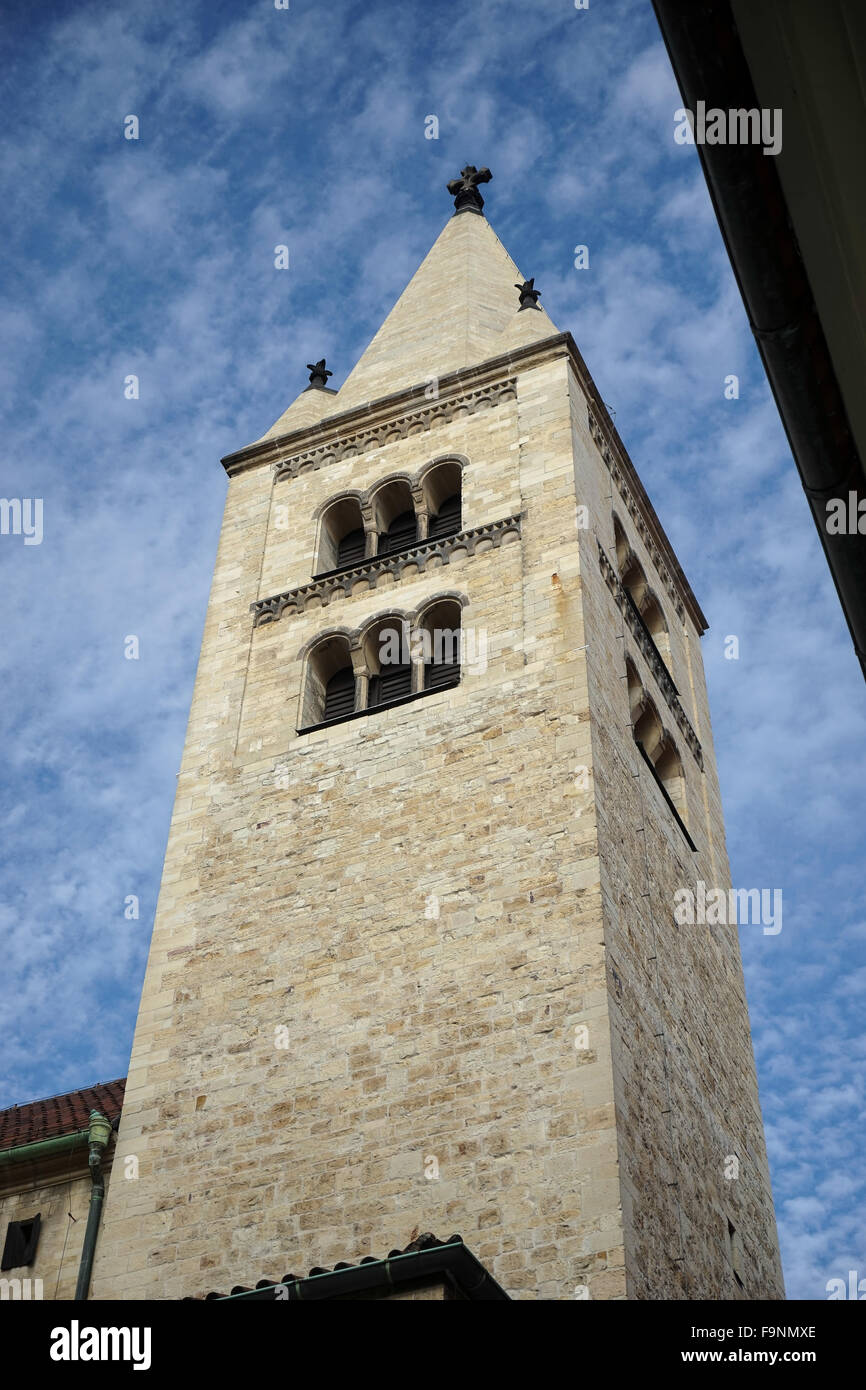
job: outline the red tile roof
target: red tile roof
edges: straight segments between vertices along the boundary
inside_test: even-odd
[[[0,1151],[76,1132],[87,1128],[90,1110],[99,1109],[111,1122],[121,1114],[126,1078],[116,1080],[104,1083],[0,1111]]]

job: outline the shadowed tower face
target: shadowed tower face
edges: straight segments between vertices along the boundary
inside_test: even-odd
[[[451,189],[458,208],[360,360],[336,392],[324,361],[311,363],[311,382],[262,439],[225,459],[230,483],[115,1160],[137,1156],[138,1178],[113,1182],[95,1262],[95,1296],[176,1298],[384,1254],[424,1231],[461,1238],[511,1298],[779,1298],[783,1291],[736,926],[676,921],[678,891],[731,886],[700,647],[703,616],[571,338],[559,332],[476,204],[478,170],[467,168]]]

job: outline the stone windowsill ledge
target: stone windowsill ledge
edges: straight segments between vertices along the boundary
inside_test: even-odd
[[[327,729],[368,716],[376,715],[381,712],[414,702],[429,696],[457,689],[461,682],[459,675],[452,681],[437,687],[413,692],[404,696],[327,720],[298,728],[296,731],[299,736]]]

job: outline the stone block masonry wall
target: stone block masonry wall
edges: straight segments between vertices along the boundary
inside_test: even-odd
[[[676,729],[650,671],[591,555],[596,540],[591,530],[585,534],[583,593],[604,923],[629,1297],[648,1299],[784,1298],[784,1294],[736,926],[677,926],[674,919],[674,892],[697,881],[728,889],[730,878],[698,633],[688,616],[680,622],[659,583],[671,634],[672,673],[686,712],[702,744],[704,773],[681,740],[688,822],[698,852],[693,854],[633,741],[626,684],[625,657],[628,653],[675,734]],[[576,383],[572,394],[576,493],[589,504],[594,533],[612,556],[614,510],[650,576],[652,567],[586,425],[586,404]],[[729,1221],[742,1237],[745,1254],[742,1285],[735,1279],[728,1247]]]
[[[141,1177],[113,1188],[96,1263],[95,1296],[175,1298],[405,1246],[416,1229],[459,1234],[515,1298],[625,1297],[626,1285],[594,796],[574,776],[593,756],[566,369],[563,357],[519,376],[515,401],[357,457],[345,475],[327,467],[275,485],[266,466],[243,471],[231,481],[118,1143],[118,1154],[137,1153]],[[466,455],[464,525],[521,512],[521,537],[439,569],[334,600],[327,608],[252,629],[249,602],[309,578],[315,508],[352,479],[353,487],[451,450]],[[299,737],[300,649],[311,635],[446,590],[465,594],[464,623],[487,631],[487,669],[466,670],[459,688]],[[287,533],[272,524],[279,493],[292,518]]]
[[[654,563],[613,493],[564,338],[506,363],[489,408],[439,414],[422,429],[275,481],[268,459],[235,472],[228,497],[116,1152],[139,1157],[139,1180],[113,1184],[95,1266],[96,1297],[175,1298],[403,1248],[420,1231],[460,1235],[513,1298],[770,1298],[782,1289],[736,928],[676,927],[672,909],[677,887],[730,882],[698,633],[652,579],[670,628],[672,676],[703,751],[703,770],[680,741],[692,851],[631,738],[625,654],[673,731],[665,696],[601,574],[598,542],[613,560],[615,509],[649,577]],[[463,526],[470,529],[519,515],[520,532],[395,576],[388,568],[331,601],[254,627],[249,604],[309,582],[315,562],[317,517],[330,498],[452,453],[465,457]],[[418,605],[439,593],[461,596],[464,626],[483,636],[457,687],[303,735],[302,651],[314,636]],[[729,1221],[744,1241],[744,1285],[736,1285],[726,1247]],[[725,1179],[727,1156],[738,1157],[739,1178]],[[578,504],[588,506],[589,528],[578,528]]]

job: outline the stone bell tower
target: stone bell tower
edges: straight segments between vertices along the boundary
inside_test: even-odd
[[[95,1297],[180,1298],[387,1255],[431,1231],[444,1241],[454,1232],[509,1298],[759,1299],[784,1296],[736,925],[678,925],[674,895],[701,882],[728,891],[730,878],[700,645],[703,615],[571,336],[558,331],[486,220],[478,186],[491,176],[470,166],[449,186],[456,208],[405,291],[338,391],[324,360],[310,365],[310,383],[263,438],[223,459],[230,482],[116,1153],[93,1287]]]

